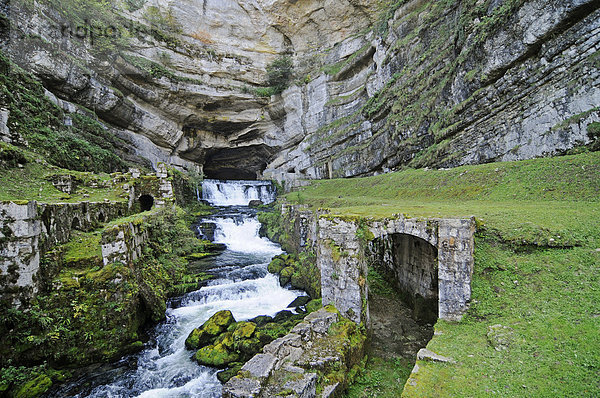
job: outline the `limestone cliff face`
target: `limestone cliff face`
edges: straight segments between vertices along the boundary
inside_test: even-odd
[[[382,172],[407,165],[445,167],[498,160],[513,160],[560,153],[589,142],[586,126],[599,119],[600,90],[598,82],[600,2],[591,0],[480,0],[377,2],[362,0],[295,1],[273,0],[129,0],[111,10],[91,9],[91,21],[72,17],[82,10],[67,8],[72,2],[18,0],[4,7],[12,23],[9,40],[3,47],[18,64],[38,75],[57,103],[74,112],[79,105],[92,110],[129,145],[130,161],[143,157],[155,164],[161,160],[187,169],[200,165],[209,178],[273,178],[295,183],[302,179],[365,175]],[[284,93],[267,97],[257,96],[257,88],[265,86],[267,65],[283,53],[293,58],[295,79]],[[93,33],[95,25],[122,27],[122,34],[103,40]]]
[[[340,61],[304,87],[293,87],[284,92],[282,98],[287,129],[297,131],[298,141],[282,151],[268,167],[266,175],[290,181],[306,178],[347,177],[385,172],[404,166],[450,167],[467,164],[515,160],[559,154],[590,142],[586,125],[600,119],[599,54],[600,45],[598,1],[575,0],[487,1],[452,1],[444,2],[415,0],[398,7],[384,30],[345,40],[332,49]]]
[[[282,53],[300,56],[318,54],[371,23],[366,16],[370,7],[368,1],[304,2],[232,0],[184,0],[180,1],[130,1],[139,7],[119,7],[104,14],[101,3],[92,1],[91,9],[82,11],[71,1],[61,3],[16,1],[4,7],[11,23],[10,38],[4,46],[15,62],[41,79],[53,99],[70,112],[81,106],[92,110],[120,137],[129,142],[131,157],[141,156],[155,164],[162,161],[186,168],[201,165],[208,177],[233,178],[256,178],[288,139],[279,127],[283,115],[271,112],[270,99],[252,93],[256,88],[264,85],[267,65]],[[116,25],[118,34],[104,32]]]

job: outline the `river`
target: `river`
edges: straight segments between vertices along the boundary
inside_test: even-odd
[[[298,296],[305,293],[281,288],[277,277],[268,273],[267,267],[272,257],[282,252],[279,246],[258,235],[259,225],[255,210],[248,207],[250,200],[260,200],[264,203],[271,203],[275,198],[275,189],[270,183],[257,181],[226,181],[206,180],[203,184],[203,199],[220,209],[217,213],[199,220],[198,225],[213,224],[214,242],[226,244],[227,249],[219,255],[204,261],[203,268],[215,276],[208,284],[200,289],[169,301],[165,320],[154,328],[150,333],[151,338],[142,351],[135,355],[126,357],[117,363],[79,379],[62,389],[61,396],[84,397],[148,397],[221,397],[221,385],[216,376],[217,370],[200,366],[191,358],[192,352],[185,349],[184,342],[189,333],[218,311],[226,309],[231,310],[237,322],[261,315],[273,315],[282,310]]]

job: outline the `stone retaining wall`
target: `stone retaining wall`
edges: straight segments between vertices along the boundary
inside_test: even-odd
[[[324,308],[308,315],[303,322],[294,327],[289,334],[274,341],[264,347],[263,352],[256,355],[244,365],[238,375],[227,382],[223,387],[222,396],[226,398],[269,398],[278,396],[312,398],[317,397],[317,390],[322,390],[320,397],[324,398],[340,396],[346,387],[347,381],[346,376],[351,369],[359,364],[364,355],[365,337],[356,325],[346,319],[345,324],[343,318],[330,308]]]
[[[143,245],[148,239],[148,231],[143,224],[147,217],[140,217],[133,221],[126,222],[106,229],[103,233],[101,242],[102,246],[102,250],[103,264],[105,265],[116,262],[120,262],[126,264],[131,264],[136,260],[141,257]]]

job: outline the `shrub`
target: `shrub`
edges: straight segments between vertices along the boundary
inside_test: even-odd
[[[293,66],[292,59],[288,56],[280,56],[270,64],[267,67],[267,83],[273,88],[273,92],[276,94],[280,93],[287,88],[288,84],[292,77],[293,73]]]

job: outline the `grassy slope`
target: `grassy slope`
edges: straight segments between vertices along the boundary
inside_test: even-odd
[[[102,187],[92,188],[85,185],[84,181],[94,181],[99,184],[108,183],[112,177],[107,173],[97,174],[64,169],[50,164],[39,155],[34,152],[0,142],[0,149],[10,148],[18,153],[27,161],[20,167],[12,167],[0,164],[0,201],[11,200],[35,200],[46,203],[91,201],[103,201],[107,199],[113,201],[127,201],[127,196],[122,187],[117,184],[114,188]],[[55,188],[51,181],[52,176],[71,175],[79,181],[77,191],[69,195]]]
[[[441,333],[427,345],[437,353],[455,358],[459,363],[451,365],[422,363],[417,386],[405,388],[404,396],[415,397],[461,396],[486,397],[492,395],[512,397],[525,396],[598,396],[600,392],[600,257],[600,180],[600,152],[557,158],[462,167],[450,170],[410,170],[368,178],[322,181],[287,196],[287,200],[330,209],[337,214],[370,217],[384,217],[399,213],[415,216],[475,216],[484,222],[477,235],[473,287],[473,305],[461,323],[438,322],[435,329]],[[488,327],[499,323],[513,329],[510,346],[506,351],[495,351],[487,339]]]

